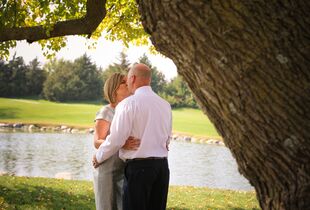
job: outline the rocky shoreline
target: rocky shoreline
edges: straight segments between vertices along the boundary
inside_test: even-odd
[[[92,134],[94,131],[94,129],[92,128],[77,128],[72,126],[62,125],[42,125],[34,124],[14,123],[0,123],[0,130],[11,131],[15,131],[34,132],[52,132],[71,133],[88,133]]]
[[[63,125],[42,125],[34,124],[14,123],[0,123],[0,132],[8,132],[6,131],[15,132],[41,132],[72,133],[76,133],[93,134],[94,132],[94,128],[79,128],[71,126]],[[174,133],[172,137],[173,142],[174,141],[179,141],[188,142],[199,143],[212,144],[216,145],[225,146],[224,142],[219,138],[197,137],[178,133]]]

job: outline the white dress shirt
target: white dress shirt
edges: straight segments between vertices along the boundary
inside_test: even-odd
[[[172,113],[170,104],[153,92],[150,86],[143,86],[135,90],[135,94],[127,98],[118,104],[115,110],[115,114],[110,127],[110,133],[98,149],[96,155],[97,161],[100,163],[107,159],[119,150],[119,155],[122,160],[137,158],[156,157],[167,157],[168,153],[166,146],[169,142],[172,130]],[[137,150],[125,150],[121,148],[125,143],[129,136],[132,136],[141,140],[141,144]]]

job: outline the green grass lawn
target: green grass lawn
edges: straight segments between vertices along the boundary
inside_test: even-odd
[[[26,99],[22,99],[0,98],[0,122],[16,122],[40,124],[56,124],[58,125],[62,124],[79,127],[89,127],[93,126],[93,120],[96,113],[102,105],[97,105],[91,102],[87,103],[58,103],[42,100]],[[191,135],[213,137],[219,137],[213,125],[201,111],[197,109],[187,109],[179,109],[173,110],[173,128],[174,132],[185,133]]]
[[[99,105],[74,103],[58,103],[41,100],[15,99],[4,98],[0,98],[0,121],[7,122],[37,123],[38,124],[63,124],[75,126],[90,127],[93,125],[93,120],[96,113],[100,107]]]
[[[41,178],[16,177],[12,176],[0,176],[0,209],[60,209],[84,210],[91,209],[95,209],[95,205],[92,182],[88,181],[61,180],[57,179]],[[167,209],[172,210],[206,209],[213,210],[250,210],[259,209],[258,203],[256,199],[255,192],[251,192],[224,190],[190,187],[170,186],[169,189]]]
[[[207,116],[203,114],[201,110],[197,109],[181,108],[183,109],[174,109],[173,112],[173,129],[178,132],[188,133],[191,134],[199,136],[217,137],[219,136],[215,129],[213,125],[210,121]]]

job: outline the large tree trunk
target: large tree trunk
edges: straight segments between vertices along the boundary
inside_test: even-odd
[[[157,50],[172,59],[178,67],[178,71],[187,82],[204,112],[214,124],[237,161],[240,173],[244,175],[255,188],[260,205],[264,209],[310,209],[310,74],[309,50],[310,44],[310,1],[297,0],[259,1],[242,0],[238,1],[228,0],[138,0],[139,8],[145,30],[151,35],[151,39]]]

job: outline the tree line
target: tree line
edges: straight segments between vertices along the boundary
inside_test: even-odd
[[[22,57],[15,56],[9,61],[0,60],[0,97],[39,97],[47,100],[63,102],[68,101],[102,100],[106,102],[103,98],[102,89],[104,83],[109,76],[116,72],[120,72],[126,74],[131,64],[128,60],[126,53],[121,52],[118,61],[110,65],[105,69],[97,67],[86,54],[78,58],[73,61],[61,59],[53,59],[42,66],[36,57],[27,65]],[[188,107],[197,108],[197,104],[187,85],[180,76],[177,76],[170,81],[167,81],[164,75],[156,67],[152,65],[148,57],[144,54],[137,62],[145,63],[152,69],[152,79],[151,86],[153,90],[168,101],[174,108],[179,107]]]

